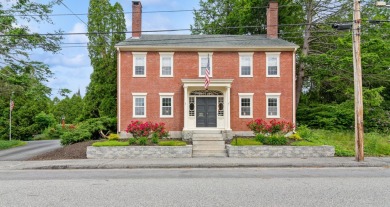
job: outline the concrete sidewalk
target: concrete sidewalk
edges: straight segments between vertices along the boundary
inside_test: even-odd
[[[356,162],[353,157],[335,157],[333,158],[309,158],[305,159],[299,158],[177,158],[141,159],[89,159],[67,160],[37,161],[0,161],[0,170],[18,170],[41,169],[125,169],[148,168],[234,168],[239,167],[248,168],[252,168],[256,167],[261,168],[318,168],[341,167],[390,167],[390,157],[366,157],[364,162]]]

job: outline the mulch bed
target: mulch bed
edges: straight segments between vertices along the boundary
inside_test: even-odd
[[[89,141],[72,144],[72,145],[65,146],[62,148],[33,157],[29,159],[29,161],[36,160],[54,160],[75,159],[87,159],[86,154],[86,150],[87,146],[91,146],[96,140],[93,140]]]

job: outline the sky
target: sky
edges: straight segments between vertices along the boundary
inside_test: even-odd
[[[87,45],[88,39],[86,35],[69,35],[64,37],[61,45],[62,49],[59,53],[55,54],[42,51],[33,51],[30,58],[43,62],[49,66],[54,75],[46,84],[46,85],[53,89],[51,97],[59,97],[58,93],[59,89],[66,88],[71,90],[72,94],[77,92],[79,89],[83,97],[90,80],[90,75],[93,70],[91,66],[86,45]],[[155,30],[178,29],[189,29],[191,24],[193,24],[193,12],[189,11],[179,12],[147,12],[152,11],[193,10],[199,8],[199,0],[140,0],[143,7],[142,24],[142,31]],[[67,7],[61,4],[54,6],[52,14],[77,14],[77,16],[71,15],[51,16],[53,24],[38,24],[31,22],[18,22],[22,25],[28,25],[32,32],[43,33],[52,32],[61,30],[65,33],[83,33],[87,31],[87,26],[88,18],[87,16],[89,4],[89,0],[62,0]],[[110,0],[111,3],[119,2],[122,6],[125,13],[127,31],[131,31],[131,12],[132,0]],[[164,34],[190,34],[190,31],[168,32]],[[132,34],[127,34],[128,39]],[[34,0],[41,2],[41,0]]]

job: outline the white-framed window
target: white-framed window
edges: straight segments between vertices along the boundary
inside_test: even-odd
[[[212,65],[212,57],[213,53],[198,53],[199,55],[199,77],[204,77],[205,75],[206,68],[209,67],[209,71],[210,71],[209,77],[212,77],[213,72]]]
[[[173,52],[160,52],[160,77],[173,77]]]
[[[266,118],[280,118],[280,97],[281,93],[266,93]]]
[[[239,53],[239,77],[253,77],[253,52],[249,53]]]
[[[133,52],[133,77],[146,77],[146,52]]]
[[[239,118],[253,118],[253,93],[238,93],[239,95]]]
[[[280,52],[266,52],[266,77],[280,77]]]
[[[146,97],[147,93],[132,93],[133,97],[133,117],[136,118],[145,118],[146,116]]]
[[[159,93],[160,97],[160,117],[164,118],[168,117],[173,117],[173,104],[174,106],[173,97],[174,93]]]

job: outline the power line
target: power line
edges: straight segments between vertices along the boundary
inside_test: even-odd
[[[62,0],[60,0],[60,3],[65,7],[76,17],[88,27],[87,23],[86,23],[77,15],[66,5],[64,4]]]

